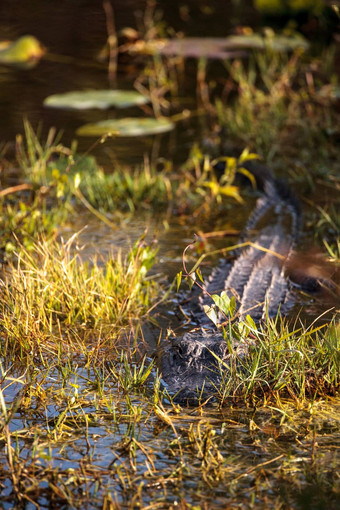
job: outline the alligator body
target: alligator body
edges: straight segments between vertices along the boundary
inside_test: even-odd
[[[229,297],[235,296],[237,317],[242,321],[248,314],[256,323],[267,317],[274,317],[279,311],[284,314],[288,312],[293,303],[291,284],[285,273],[285,261],[289,259],[299,237],[301,226],[301,216],[299,204],[284,183],[275,179],[267,168],[258,163],[248,162],[247,168],[254,173],[259,189],[263,191],[241,235],[240,244],[250,240],[252,244],[237,250],[233,264],[224,261],[214,270],[205,286],[206,292],[199,297],[195,312],[195,319],[200,326],[188,332],[181,338],[175,338],[162,357],[162,370],[163,382],[169,393],[176,396],[176,400],[182,402],[196,401],[199,394],[206,396],[216,391],[216,386],[220,384],[223,378],[223,364],[228,363],[229,353],[228,345],[219,328],[213,325],[204,312],[204,305],[211,305],[212,301],[209,295],[219,294],[224,290]],[[248,349],[245,343],[237,345],[235,340],[229,339],[239,356],[243,356]],[[225,321],[225,317],[221,315],[220,322]]]

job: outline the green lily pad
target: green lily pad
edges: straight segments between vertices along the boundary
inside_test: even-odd
[[[107,109],[111,107],[122,108],[126,108],[131,106],[140,105],[147,103],[149,99],[136,91],[126,90],[87,90],[83,91],[73,91],[61,94],[57,94],[49,96],[44,100],[44,105],[48,107],[70,109],[83,110],[95,108],[100,109]]]
[[[158,134],[170,131],[174,128],[175,124],[167,118],[161,118],[157,119],[153,118],[124,118],[122,119],[111,119],[98,122],[86,124],[80,127],[76,133],[81,136],[101,136],[111,133],[116,136],[129,137],[145,136],[148,135]]]
[[[43,46],[34,36],[28,35],[21,37],[15,41],[11,42],[0,42],[0,63],[12,65],[33,65],[45,54],[45,49]]]

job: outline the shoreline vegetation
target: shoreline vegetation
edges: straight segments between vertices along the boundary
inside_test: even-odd
[[[177,124],[198,117],[208,135],[194,143],[185,163],[177,164],[162,158],[158,161],[145,160],[137,167],[118,165],[109,170],[100,166],[91,152],[79,155],[76,143],[67,148],[54,127],[45,137],[26,120],[16,140],[16,154],[10,158],[1,146],[0,237],[0,445],[0,508],[37,508],[170,509],[195,510],[213,508],[335,508],[340,492],[338,446],[340,428],[339,411],[340,337],[339,316],[340,222],[339,104],[332,47],[315,56],[307,50],[273,51],[268,47],[263,51],[254,50],[245,58],[222,61],[226,77],[222,91],[210,77],[206,59],[198,59],[196,80],[197,108],[188,116],[175,113],[181,88],[180,71],[186,58],[154,54],[143,57],[147,62],[136,83],[138,90],[146,92],[156,118],[166,114]],[[165,344],[180,305],[175,286],[153,271],[158,256],[157,238],[150,241],[146,232],[126,251],[115,250],[107,259],[99,254],[87,260],[76,232],[66,241],[59,232],[76,217],[88,212],[114,232],[127,225],[130,218],[146,213],[158,216],[167,230],[174,218],[195,228],[207,224],[207,218],[223,216],[256,196],[256,190],[241,188],[235,174],[246,159],[260,157],[296,189],[305,211],[305,233],[302,243],[308,251],[310,237],[320,251],[303,260],[334,278],[335,297],[328,308],[327,322],[318,317],[307,323],[300,314],[292,321],[279,316],[258,327],[250,321],[229,325],[232,336],[241,340],[250,333],[255,340],[246,357],[226,367],[225,380],[214,396],[194,408],[181,408],[166,391],[157,366],[157,356]],[[191,264],[222,252],[210,237],[201,235],[187,258]],[[96,141],[96,148],[116,135],[108,132]],[[189,327],[181,316],[177,334]],[[245,177],[252,183],[252,177],[244,170]],[[320,190],[327,190],[326,200]],[[6,173],[11,167],[11,180]]]

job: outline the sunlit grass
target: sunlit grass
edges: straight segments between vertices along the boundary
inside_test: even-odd
[[[146,276],[154,261],[157,250],[153,245],[147,245],[141,239],[125,257],[119,252],[104,261],[97,257],[91,261],[83,261],[81,257],[81,247],[77,246],[75,236],[67,242],[45,241],[38,242],[31,251],[22,247],[16,258],[8,267],[2,281],[0,306],[3,353],[10,345],[25,352],[32,352],[44,346],[44,340],[49,339],[48,346],[53,351],[58,351],[58,345],[66,340],[62,332],[64,326],[95,328],[107,326],[118,333],[119,328],[140,319],[152,305],[157,294],[158,284]],[[54,334],[57,340],[53,346]]]
[[[17,162],[23,173],[24,184],[29,190],[23,194],[5,193],[1,203],[2,237],[1,245],[11,251],[16,244],[12,234],[14,230],[18,238],[27,246],[41,233],[50,234],[73,213],[75,207],[86,207],[103,221],[111,222],[114,214],[114,221],[119,221],[122,212],[134,213],[140,210],[154,210],[188,212],[201,209],[207,215],[215,205],[223,206],[223,197],[229,197],[241,203],[238,186],[234,184],[236,169],[247,157],[247,151],[243,152],[239,158],[223,158],[226,162],[225,171],[218,175],[214,171],[211,158],[195,146],[186,162],[178,169],[171,162],[163,159],[157,163],[150,163],[147,158],[136,167],[116,166],[110,171],[104,172],[91,154],[78,155],[76,151],[76,144],[66,148],[60,141],[61,137],[54,128],[50,129],[45,140],[26,119],[24,125],[25,136],[17,136]],[[7,215],[10,221],[6,222]]]
[[[100,210],[112,212],[119,210],[133,212],[139,209],[152,209],[156,207],[161,207],[166,208],[173,198],[174,191],[170,176],[165,171],[158,173],[156,169],[146,165],[140,168],[130,169],[122,168],[106,175],[99,167],[95,173],[83,172],[80,176],[80,181],[79,185],[83,194],[92,205]]]
[[[233,352],[227,364],[222,362],[223,377],[224,381],[221,388],[217,388],[220,398],[229,400],[258,401],[263,404],[266,400],[288,398],[301,402],[331,395],[336,395],[340,388],[340,347],[339,324],[335,321],[328,325],[306,327],[302,326],[294,330],[283,322],[278,315],[278,321],[267,320],[267,324],[257,328],[250,318],[248,323],[240,323],[226,333],[233,335],[237,342],[249,342],[249,350],[247,354],[240,356]],[[247,338],[250,333],[253,339]]]
[[[18,247],[18,240],[26,249],[33,248],[39,236],[53,237],[57,232],[59,226],[65,222],[70,214],[73,210],[70,203],[55,203],[52,208],[48,206],[49,198],[39,194],[32,199],[29,197],[16,197],[10,200],[0,200],[0,250],[4,250],[7,256],[12,254]]]

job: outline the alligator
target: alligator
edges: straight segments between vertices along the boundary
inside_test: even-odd
[[[244,246],[236,250],[233,262],[223,261],[213,270],[193,308],[193,313],[198,327],[192,329],[182,337],[173,339],[170,346],[163,352],[161,361],[162,381],[169,394],[174,396],[174,400],[181,403],[190,403],[197,400],[197,395],[208,396],[216,392],[216,388],[222,381],[225,364],[230,357],[230,351],[221,327],[212,323],[204,311],[205,305],[211,306],[213,302],[211,296],[224,291],[230,299],[234,296],[236,304],[236,316],[241,322],[249,315],[256,324],[268,318],[274,318],[278,313],[287,314],[294,304],[293,284],[285,272],[286,264],[292,255],[298,241],[301,230],[301,211],[299,203],[284,181],[275,178],[268,168],[256,161],[249,161],[243,166],[254,175],[258,187],[261,193],[242,233],[239,244]],[[247,342],[238,342],[234,339],[229,339],[238,357],[244,356],[248,349]],[[220,324],[227,320],[223,314],[219,313],[218,320]]]

